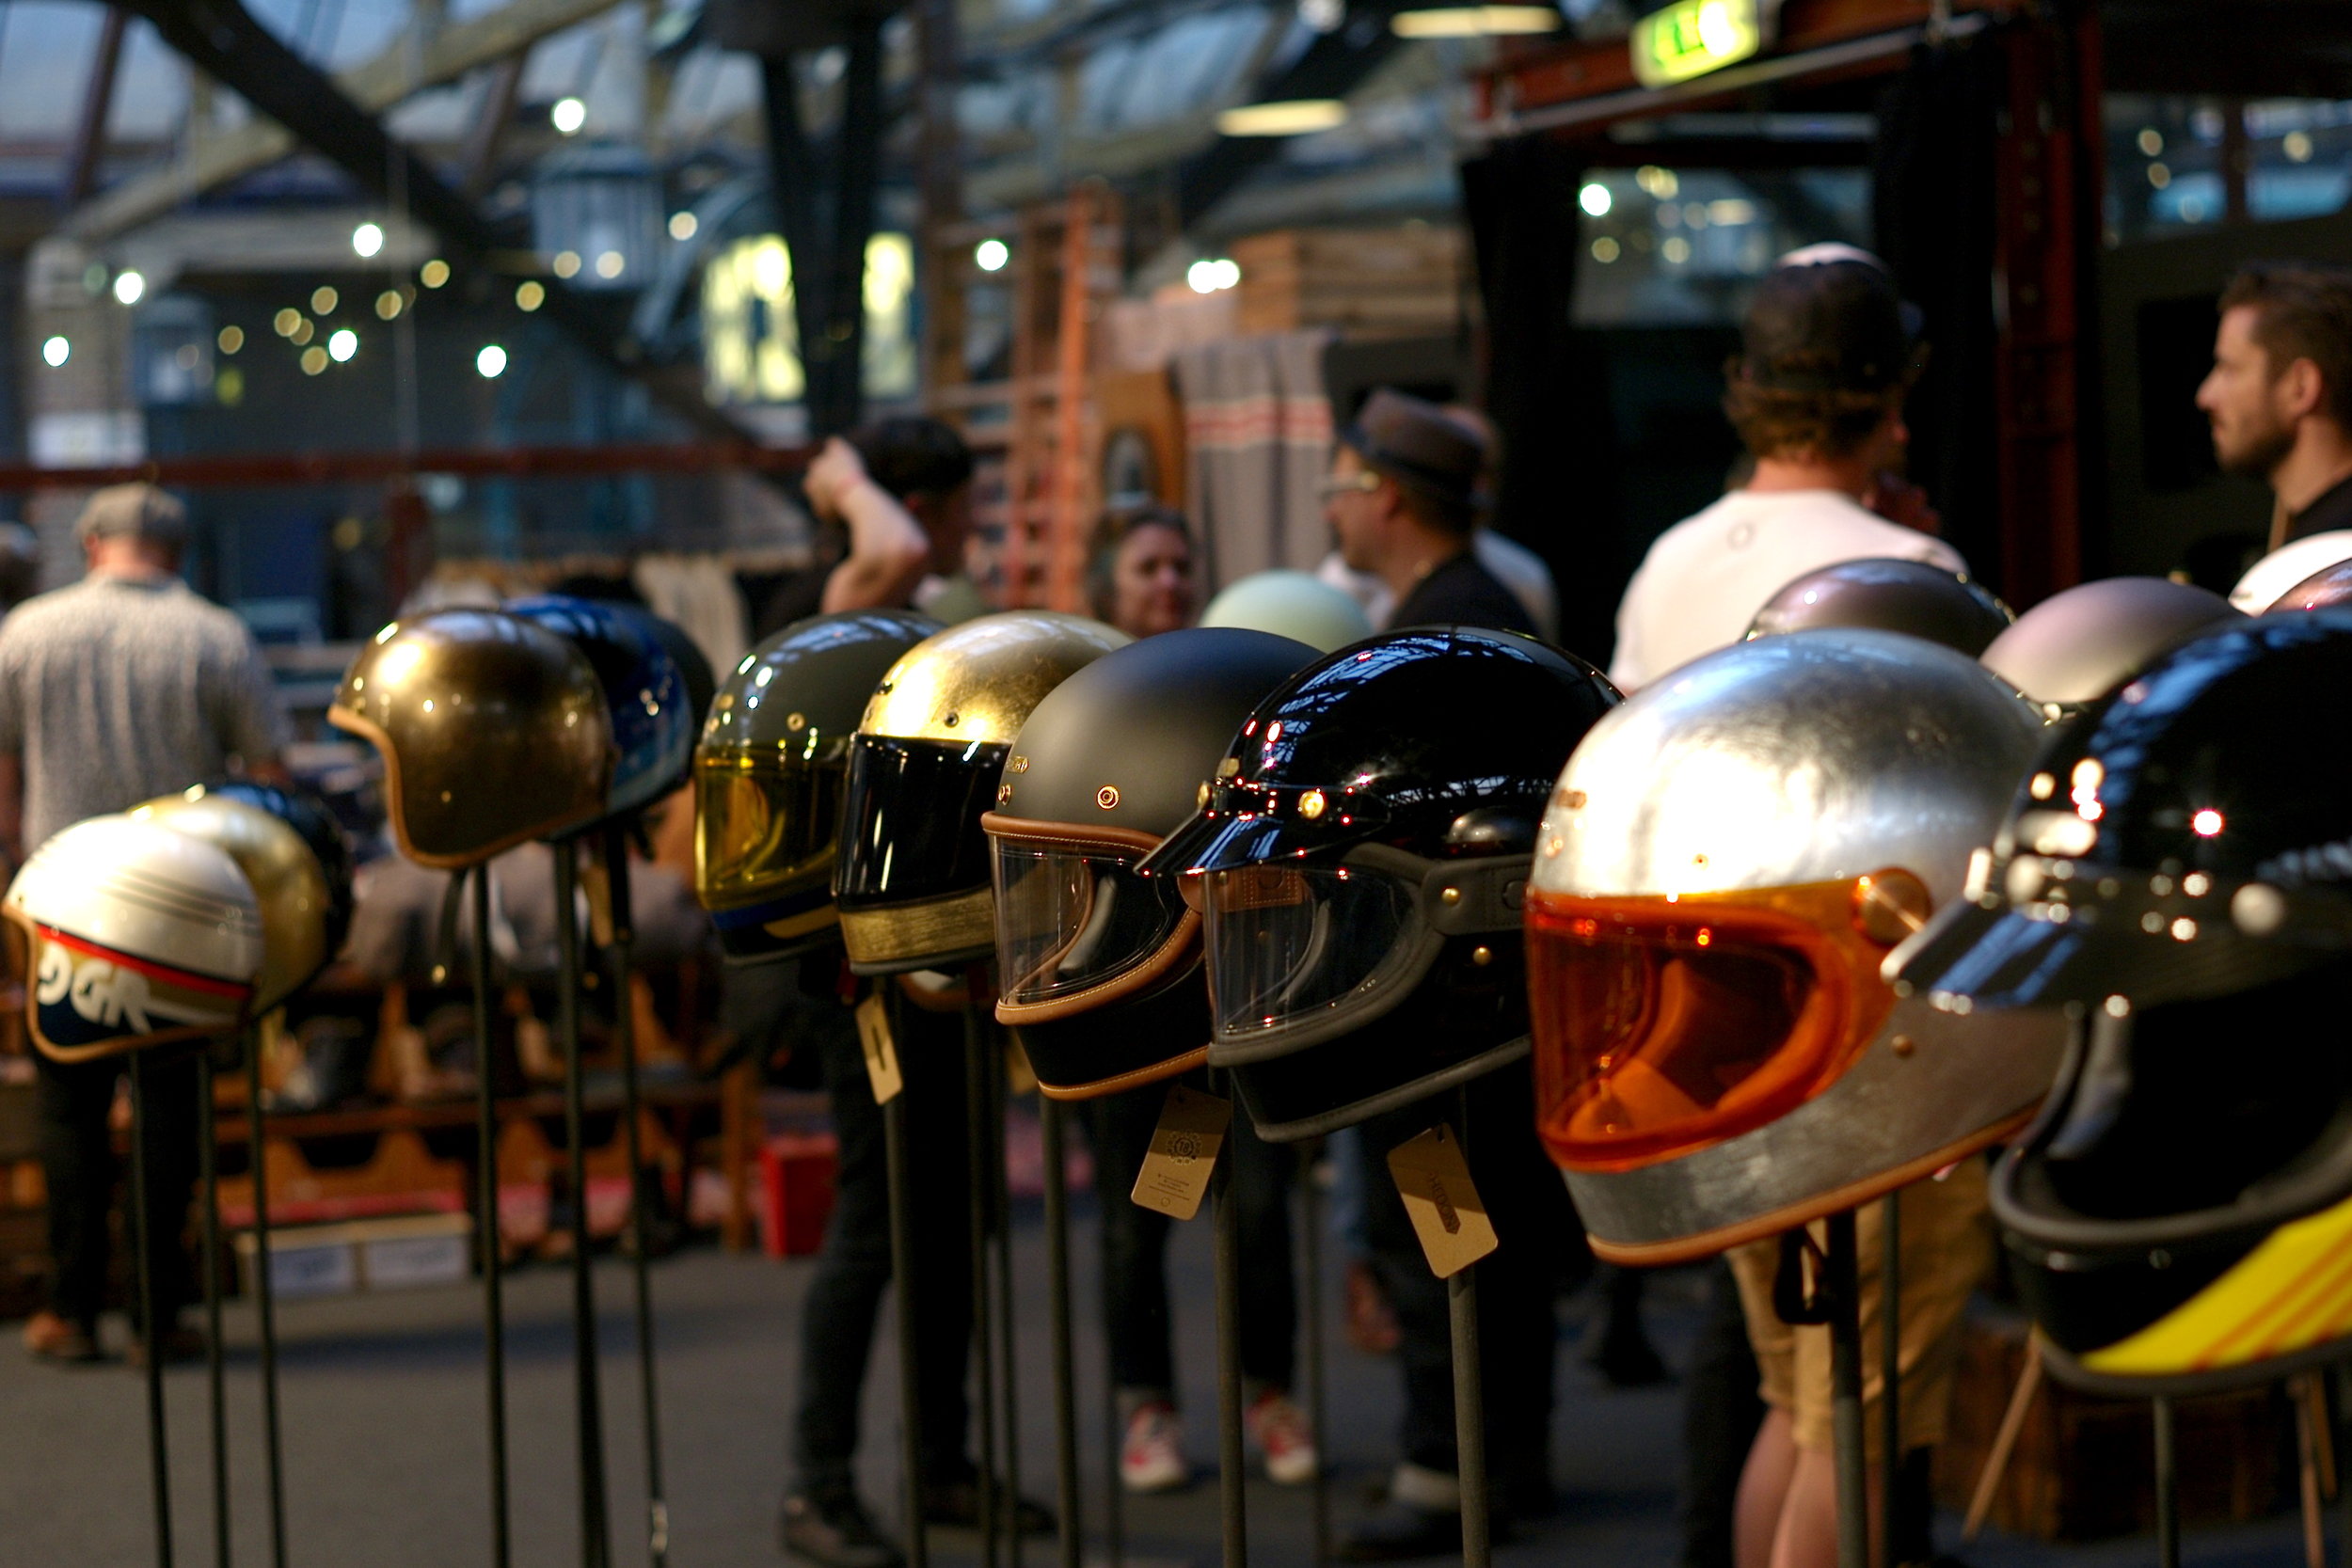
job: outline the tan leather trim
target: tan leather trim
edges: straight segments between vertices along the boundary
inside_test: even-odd
[[[404,812],[400,770],[395,749],[382,727],[337,704],[329,707],[326,716],[332,725],[368,739],[383,761],[386,771],[386,801],[396,842],[404,858],[432,869],[461,870],[480,864],[521,845],[551,836],[595,819],[599,807],[593,801],[576,814],[517,832],[482,848],[463,855],[427,854],[416,848],[410,839]]]
[[[1082,849],[1111,848],[1135,848],[1148,853],[1163,841],[1163,836],[1112,826],[1090,827],[1014,817],[991,811],[981,815],[981,826],[992,835]]]
[[[781,939],[790,939],[832,926],[838,922],[838,911],[835,906],[828,904],[819,909],[776,921],[764,923],[760,928],[767,934]]]
[[[999,1000],[994,1009],[997,1022],[1008,1024],[1051,1022],[1098,1009],[1153,984],[1199,952],[1200,915],[1188,908],[1168,940],[1144,963],[1108,981],[1076,993],[1041,1002],[1019,1004]]]
[[[844,944],[851,963],[870,965],[914,962],[978,946],[993,946],[993,889],[986,887],[965,894],[922,902],[877,909],[838,911]]]
[[[2037,1112],[2038,1105],[1898,1168],[1762,1216],[1697,1235],[1661,1243],[1621,1243],[1587,1232],[1591,1250],[1603,1261],[1629,1267],[1664,1267],[1702,1260],[1746,1243],[1776,1235],[1828,1215],[1850,1210],[1928,1177],[1952,1164],[2003,1141],[2026,1125]]]
[[[1038,1085],[1042,1096],[1059,1101],[1077,1101],[1099,1098],[1160,1082],[1179,1075],[1205,1063],[1209,1048],[1204,1045],[1198,1049],[1164,1062],[1084,1085],[1064,1086],[1049,1085],[1041,1080]]]

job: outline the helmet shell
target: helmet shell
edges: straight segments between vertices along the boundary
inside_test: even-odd
[[[56,1060],[72,1062],[229,1033],[246,1019],[265,951],[260,911],[251,888],[231,855],[215,845],[130,816],[87,818],[50,837],[18,871],[0,908],[29,942],[28,1023],[37,1047]]]
[[[1805,573],[1779,590],[1756,616],[1746,636],[1753,639],[1807,629],[1856,627],[1905,633],[1936,642],[1975,658],[2016,619],[1997,597],[1969,578],[1923,562],[1893,558],[1842,562]]]
[[[2288,589],[2261,612],[2266,614],[2340,608],[2352,606],[2352,561],[2343,561],[2320,569]]]
[[[1070,674],[1133,640],[1101,623],[1054,611],[1018,610],[986,615],[937,633],[900,656],[872,691],[851,747],[834,890],[849,962],[861,974],[895,973],[972,961],[993,954],[994,934],[989,851],[979,818],[991,803],[1009,746],[1038,704]]]
[[[873,610],[814,617],[785,628],[741,659],[712,698],[696,752],[696,894],[713,918],[726,959],[734,963],[773,962],[817,950],[839,941],[832,889],[843,784],[851,735],[878,682],[905,651],[943,628],[930,619],[903,611]]]
[[[678,666],[645,618],[609,603],[549,594],[510,601],[506,612],[563,636],[586,657],[604,693],[615,752],[605,799],[609,816],[640,810],[674,789],[688,769],[699,720]]]
[[[1126,963],[1102,982],[1030,1006],[1009,995],[998,1003],[999,1021],[1016,1026],[1043,1092],[1059,1099],[1082,1099],[1153,1082],[1196,1067],[1206,1055],[1210,1025],[1198,915],[1184,910],[1165,879],[1141,879],[1132,868],[1143,852],[1191,817],[1243,721],[1274,688],[1317,657],[1315,649],[1286,638],[1230,626],[1169,632],[1112,652],[1073,674],[1041,700],[1014,740],[993,811],[982,819],[997,850],[1000,889],[1027,857],[1049,856],[1096,879],[1094,898],[1155,901],[1168,920],[1164,939],[1152,950],[1116,956]],[[1014,965],[1000,936],[999,985],[1014,987]],[[999,902],[1000,932],[1009,908]]]
[[[372,639],[348,670],[327,715],[332,723],[370,740],[386,758],[389,816],[401,852],[423,865],[452,869],[476,864],[525,841],[555,835],[606,814],[612,751],[608,705],[593,667],[567,638],[502,611],[466,608],[439,610],[392,623]]]
[[[301,784],[278,785],[243,778],[213,781],[200,787],[205,795],[244,802],[276,816],[294,830],[316,861],[326,888],[326,903],[323,914],[326,952],[329,959],[342,951],[353,916],[353,860],[343,829],[324,798]]]
[[[2352,559],[2352,531],[2332,530],[2294,540],[2263,557],[2248,569],[2229,594],[2230,604],[2247,615],[2266,613],[2284,594],[2331,567]],[[2291,608],[2317,608],[2308,603]]]
[[[1255,629],[1295,640],[1326,654],[1373,636],[1375,629],[1362,607],[1345,592],[1304,571],[1278,569],[1253,574],[1232,582],[1213,597],[1201,614],[1200,626]]]
[[[264,948],[251,1006],[256,1014],[268,1012],[297,991],[333,958],[342,932],[331,928],[339,913],[347,921],[349,891],[347,869],[340,898],[311,845],[285,817],[230,794],[196,786],[183,794],[158,798],[135,808],[129,815],[215,846],[230,855],[251,889],[261,922]]]
[[[2029,610],[1983,651],[1979,660],[2054,717],[2104,697],[2165,653],[2217,624],[2239,618],[2228,602],[2208,591],[2159,578],[2125,577],[2104,579],[2062,591]]]
[[[708,657],[683,628],[664,617],[630,605],[614,606],[623,614],[640,623],[660,642],[678,670],[692,734],[698,736],[716,694],[717,680]]]

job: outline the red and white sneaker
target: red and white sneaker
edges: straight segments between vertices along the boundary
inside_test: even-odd
[[[1285,1393],[1269,1389],[1252,1402],[1244,1413],[1246,1433],[1263,1453],[1268,1478],[1277,1484],[1295,1486],[1311,1482],[1319,1469],[1319,1457],[1311,1425],[1303,1410]]]
[[[1121,1484],[1129,1493],[1147,1494],[1168,1492],[1184,1486],[1190,1480],[1190,1469],[1182,1453],[1182,1422],[1173,1404],[1164,1401],[1152,1401],[1140,1405],[1129,1418],[1120,1451]]]

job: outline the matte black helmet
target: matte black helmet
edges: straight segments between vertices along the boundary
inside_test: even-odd
[[[364,646],[345,674],[326,717],[337,726],[368,738],[385,757],[389,821],[401,852],[420,863],[441,868],[470,867],[522,843],[580,826],[605,814],[612,760],[612,726],[603,690],[588,660],[565,637],[499,610],[464,608],[432,611],[388,625]]]
[[[1015,737],[993,810],[981,817],[993,849],[1000,1022],[1016,1026],[1044,1094],[1064,1099],[1089,1098],[1167,1078],[1200,1064],[1208,1050],[1210,1017],[1199,915],[1185,906],[1174,877],[1142,877],[1136,869],[1145,854],[1194,815],[1245,719],[1271,690],[1317,657],[1317,650],[1284,637],[1237,628],[1197,628],[1162,634],[1111,653],[1074,673],[1042,699]]]
[[[2323,611],[2248,620],[2181,646],[2062,732],[2037,763],[1970,891],[1888,960],[1898,983],[1949,1012],[2063,1005],[2087,1029],[2033,1128],[1996,1169],[1991,1196],[2025,1296],[2051,1340],[2098,1377],[2212,1382],[2276,1372],[2296,1359],[2342,1356],[2352,1331],[2352,1060],[2334,1023],[2352,998],[2352,728],[2313,720],[2312,693],[2352,689],[2352,613]]]
[[[1746,635],[1750,639],[1817,628],[1850,627],[1900,632],[1940,643],[1975,658],[2016,620],[2012,613],[1995,595],[1967,577],[1927,562],[1899,558],[1872,558],[1839,562],[1805,573],[1780,589],[1756,615]]]
[[[1539,820],[1558,773],[1580,738],[1620,697],[1600,673],[1571,656],[1524,636],[1456,627],[1395,632],[1326,657],[1272,692],[1248,717],[1199,816],[1145,862],[1151,872],[1183,872],[1204,911],[1215,1020],[1210,1064],[1232,1069],[1263,1136],[1279,1142],[1315,1135],[1413,1101],[1524,1056],[1530,1029],[1520,913]]]
[[[852,972],[872,975],[950,966],[991,957],[994,945],[991,858],[980,818],[993,801],[1009,746],[1038,704],[1068,676],[1133,640],[1102,623],[1049,610],[1017,610],[982,616],[949,628],[907,651],[876,686],[851,746],[835,886],[845,947]]]
[[[2058,593],[2031,609],[1982,651],[1980,661],[2042,708],[2046,718],[2058,718],[2102,698],[2167,652],[2215,625],[2243,618],[2220,594],[2160,578],[2120,577],[2084,584]]]
[[[872,610],[814,617],[785,628],[741,659],[711,701],[696,753],[696,895],[714,920],[723,953],[731,962],[774,961],[819,949],[839,941],[832,881],[850,740],[878,682],[903,653],[941,629],[937,623],[906,611]]]
[[[607,602],[546,593],[509,602],[506,611],[565,637],[588,660],[604,692],[616,752],[607,792],[607,816],[617,816],[643,809],[674,788],[690,763],[698,716],[691,707],[681,673],[646,620]]]
[[[2352,559],[2324,567],[2287,589],[2260,613],[2279,613],[2352,606]]]

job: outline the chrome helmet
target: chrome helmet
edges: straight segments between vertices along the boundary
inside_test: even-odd
[[[2258,615],[2266,611],[2286,594],[2324,571],[2352,558],[2352,530],[2331,530],[2294,540],[2264,556],[2246,571],[2229,595],[2230,604],[2247,615]]]
[[[1925,562],[1896,558],[1866,558],[1835,563],[1806,572],[1778,590],[1753,620],[1747,639],[1831,627],[1874,628],[1922,637],[1976,658],[2016,620],[2003,601],[1966,576]]]
[[[2100,699],[2169,650],[2217,624],[2240,619],[2239,612],[2217,594],[2160,578],[2120,576],[2061,591],[2030,609],[1984,650],[1979,660],[2038,705],[2048,720],[2065,717]]]
[[[1561,774],[1542,828],[1527,907],[1539,1129],[1600,1255],[1622,1263],[1665,1264],[1706,1257],[1894,1190],[1988,1144],[2022,1120],[2049,1085],[2069,1032],[2063,1017],[2031,1015],[1991,1028],[1897,998],[1879,972],[1887,954],[1935,910],[1959,899],[1973,850],[1988,843],[2042,734],[2033,710],[1965,656],[1911,636],[1837,628],[1763,639],[1704,657],[1649,686],[1593,729]]]

